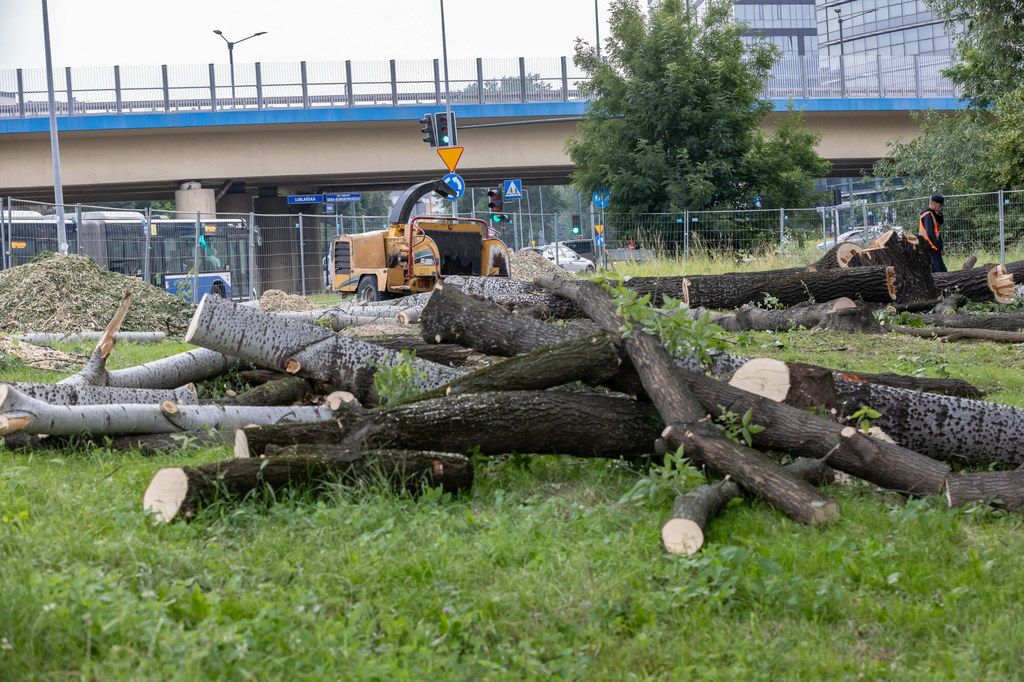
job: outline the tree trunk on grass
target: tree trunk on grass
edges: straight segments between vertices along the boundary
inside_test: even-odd
[[[937,290],[944,296],[959,293],[971,301],[979,302],[994,301],[998,303],[1010,303],[1014,298],[1014,275],[1010,274],[1003,265],[991,265],[964,271],[953,271],[933,274]]]
[[[75,406],[51,405],[24,395],[7,385],[0,384],[0,436],[16,433],[62,435],[153,433],[163,433],[211,429],[236,429],[250,423],[275,423],[283,421],[319,421],[332,418],[335,412],[327,407],[252,407],[180,405],[167,401],[157,405],[136,405],[128,404]]]
[[[707,423],[705,410],[694,397],[685,381],[679,380],[680,369],[675,366],[657,338],[644,332],[634,331],[623,343],[662,419],[669,424],[661,435],[675,446],[683,446],[687,457],[724,475],[733,476],[744,488],[762,496],[792,519],[809,524],[828,522],[838,517],[838,508],[835,502],[823,496],[804,482],[791,476],[758,452],[726,440]],[[623,325],[623,320],[616,314],[614,304],[606,293],[593,283],[568,283],[541,276],[537,281],[556,294],[569,298],[604,330],[616,333]]]
[[[1024,470],[1015,470],[1011,471],[991,471],[954,474],[946,479],[946,494],[947,502],[950,507],[959,507],[969,502],[976,501],[987,502],[1008,511],[1016,511],[1024,507]]]
[[[186,336],[186,341],[217,351],[233,353],[252,363],[319,381],[339,390],[349,391],[362,402],[375,403],[378,399],[372,378],[378,369],[372,363],[394,366],[401,360],[399,356],[378,346],[329,331],[313,325],[238,305],[224,299],[206,296],[197,308]],[[452,380],[460,373],[450,368],[417,359],[413,364],[417,372],[416,385],[422,390],[428,390]]]
[[[207,404],[246,406],[273,406],[292,405],[303,401],[306,396],[314,390],[311,384],[306,378],[285,375],[281,378],[263,383],[244,393],[211,401]]]
[[[1024,343],[1024,333],[1019,332],[1003,331],[988,329],[948,328],[937,327],[933,328],[915,328],[884,326],[885,332],[896,333],[926,338],[935,338],[949,342],[965,339],[977,339],[1008,343]]]
[[[227,356],[215,351],[199,348],[133,367],[117,370],[105,370],[105,356],[101,365],[95,366],[87,373],[80,372],[59,382],[59,384],[108,386],[113,387],[172,389],[187,383],[197,383],[217,377],[239,364],[238,358]]]
[[[936,299],[937,293],[931,269],[930,255],[925,252],[916,236],[892,229],[881,236],[867,248],[853,255],[849,260],[847,266],[851,268],[869,266],[893,266],[895,273],[896,303],[909,303]]]
[[[639,456],[651,453],[662,426],[648,404],[616,397],[559,391],[500,391],[488,393],[460,395],[337,415],[335,419],[321,424],[295,424],[243,429],[236,433],[235,455],[241,457],[262,455],[270,445],[284,446],[302,443],[312,443],[347,449],[374,447],[409,449],[428,448],[454,452],[468,452],[475,449],[488,457],[512,452],[610,458]]]
[[[720,314],[712,316],[712,321],[727,331],[757,330],[762,331],[785,331],[801,327],[812,328],[819,324],[827,314],[847,309],[855,309],[856,305],[850,298],[842,298],[824,303],[801,303],[782,310],[769,310],[746,304],[734,314]],[[704,309],[691,309],[697,317]]]
[[[662,544],[669,553],[689,556],[695,553],[704,545],[704,533],[708,524],[730,500],[742,496],[743,489],[732,480],[722,480],[715,483],[698,486],[676,498],[670,517],[661,528]],[[834,472],[820,460],[800,458],[783,468],[788,472],[816,487],[834,480]]]
[[[604,333],[571,338],[567,341],[504,360],[456,379],[445,385],[420,394],[406,401],[406,403],[452,395],[479,393],[500,390],[540,390],[576,381],[592,384],[603,383],[618,372],[620,361],[615,347]]]
[[[55,405],[100,405],[123,404],[156,404],[167,401],[185,405],[194,405],[198,402],[195,387],[191,384],[170,390],[122,388],[100,386],[65,384],[48,384],[21,382],[8,382],[7,385],[30,398]]]
[[[949,294],[941,299],[934,307],[931,311],[932,315],[928,316],[924,315],[920,315],[917,317],[923,317],[952,316],[957,314],[958,309],[969,302],[965,297],[959,294]]]
[[[540,319],[568,319],[580,317],[580,311],[570,302],[553,295],[534,284],[501,277],[485,277],[449,276],[444,279],[446,285],[457,287],[468,295],[492,301],[507,310]]]
[[[1024,464],[1024,442],[1018,436],[1024,432],[1024,409],[952,396],[924,393],[852,380],[838,379],[835,384],[843,415],[850,416],[865,405],[880,413],[880,417],[869,421],[881,428],[901,445],[938,460],[976,467],[995,465],[1009,469]]]
[[[1018,313],[1009,313],[994,315],[957,314],[952,313],[929,314],[915,315],[910,320],[919,320],[925,324],[949,328],[962,328],[992,330],[1014,332],[1024,329],[1024,314]]]
[[[67,342],[100,341],[103,337],[105,332],[50,333],[32,332],[14,335],[12,338],[30,343],[45,345]],[[162,342],[166,337],[165,332],[117,332],[114,336],[114,341],[142,344],[156,344]]]
[[[421,314],[420,327],[423,339],[429,343],[452,343],[469,347],[488,355],[508,357],[565,341],[574,336],[579,336],[566,328],[524,316],[511,314],[490,301],[480,300],[469,295],[461,289],[447,283],[437,283]]]
[[[659,277],[631,277],[623,280],[622,285],[640,296],[651,295],[650,304],[654,307],[663,307],[663,296],[669,296],[677,300],[685,300],[688,295],[693,301],[706,300],[721,300],[739,290],[745,290],[779,278],[787,278],[809,271],[803,267],[797,267],[764,271],[730,272],[714,275],[691,275]],[[707,307],[738,308],[739,304],[734,306],[709,306]],[[691,303],[691,307],[703,306],[703,303]]]
[[[842,333],[866,333],[879,334],[883,332],[881,326],[870,309],[858,307],[842,309],[826,313],[822,317],[816,328],[824,330]]]
[[[447,493],[471,488],[473,476],[471,461],[462,455],[441,452],[388,450],[323,453],[309,452],[308,448],[294,447],[294,452],[285,452],[268,459],[232,459],[202,466],[165,468],[156,473],[144,495],[143,509],[155,513],[157,521],[168,522],[179,516],[188,517],[194,515],[203,505],[218,499],[238,499],[265,488],[276,490],[287,488],[314,490],[328,483],[385,480],[395,488],[417,491],[423,486],[442,486]]]
[[[836,399],[833,373],[826,368],[799,363],[785,363],[771,358],[755,358],[746,363],[733,374],[728,383],[732,386],[754,393],[802,410],[823,410],[826,415],[834,416],[838,411],[838,404]]]

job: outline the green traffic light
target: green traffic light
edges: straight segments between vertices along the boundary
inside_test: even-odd
[[[441,137],[441,140],[444,145],[448,145],[450,141],[450,137],[446,134]]]
[[[501,221],[501,217],[497,214],[493,214],[492,216],[492,220],[497,223]]]

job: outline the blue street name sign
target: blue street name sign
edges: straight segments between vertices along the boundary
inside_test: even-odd
[[[335,193],[333,194],[325,194],[324,197],[325,202],[329,204],[334,203],[352,203],[361,201],[361,193]]]
[[[292,195],[288,196],[288,205],[301,204],[312,204],[323,203],[323,194],[314,194],[312,195]]]

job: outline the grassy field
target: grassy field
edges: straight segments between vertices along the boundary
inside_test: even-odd
[[[738,501],[710,525],[706,550],[688,559],[668,555],[659,547],[659,529],[671,507],[672,489],[617,462],[517,455],[479,461],[474,491],[458,498],[431,492],[414,499],[373,487],[334,487],[322,496],[288,495],[208,508],[190,521],[157,526],[141,508],[142,493],[158,468],[227,459],[229,450],[186,447],[174,455],[151,458],[103,450],[0,452],[0,680],[423,679],[999,680],[1024,678],[1024,622],[1019,613],[1024,581],[1022,517],[979,506],[949,511],[941,499],[907,500],[858,483],[829,486],[842,518],[827,527],[801,527],[757,500]],[[850,369],[965,378],[988,392],[989,400],[1024,407],[1023,346],[973,342],[946,344],[906,336],[869,337],[802,331],[782,334],[751,333],[728,337],[730,352],[792,359]],[[118,347],[109,365],[118,368],[179,351],[183,345],[169,342],[157,347]],[[0,367],[0,380],[56,381],[62,374],[27,369],[9,358]],[[679,264],[662,264],[629,274],[680,274]],[[715,271],[714,263],[689,265],[688,272]]]

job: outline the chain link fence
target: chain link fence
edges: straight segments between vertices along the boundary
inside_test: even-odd
[[[270,288],[309,297],[329,293],[329,256],[335,236],[385,229],[387,216],[296,214],[235,214],[199,215],[195,213],[140,211],[89,205],[66,205],[64,230],[69,253],[88,256],[106,269],[141,278],[166,290],[196,301],[210,290],[238,300],[257,298]],[[888,229],[897,228],[917,234],[920,211],[927,206],[927,197],[875,201],[859,199],[841,205],[802,209],[765,209],[644,214],[614,214],[591,208],[589,213],[511,213],[511,222],[502,224],[498,234],[513,251],[562,241],[598,265],[657,259],[689,260],[710,257],[732,257],[739,261],[771,254],[809,263],[838,241],[859,241],[866,244]],[[954,257],[977,254],[1004,262],[1024,257],[1024,190],[946,196],[943,235],[948,253]],[[0,270],[25,264],[44,251],[60,251],[56,205],[0,197]]]

